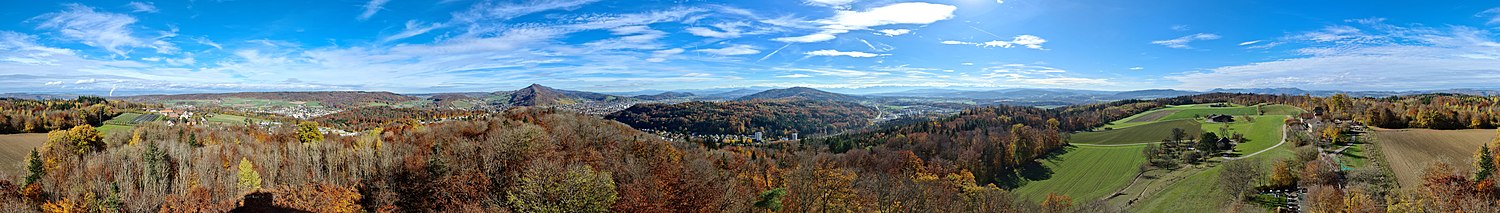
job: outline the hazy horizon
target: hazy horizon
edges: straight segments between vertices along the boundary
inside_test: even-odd
[[[1397,1],[1267,2],[1210,2],[1026,1],[1022,0],[892,1],[821,0],[746,2],[723,1],[649,2],[580,0],[493,1],[403,1],[375,0],[354,2],[234,1],[169,2],[137,1],[25,2],[0,10],[0,19],[12,22],[0,28],[0,93],[81,94],[166,94],[259,91],[389,91],[404,94],[511,90],[536,83],[563,89],[602,92],[804,86],[830,90],[870,88],[961,88],[965,89],[1050,88],[1118,91],[1161,89],[1204,91],[1216,88],[1299,88],[1307,90],[1397,91],[1492,87],[1500,78],[1500,44],[1494,34],[1500,23],[1500,2],[1414,3]],[[1362,9],[1329,11],[1327,7],[1357,7]]]

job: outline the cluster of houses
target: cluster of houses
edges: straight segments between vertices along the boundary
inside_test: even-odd
[[[798,141],[800,138],[798,133],[792,133],[786,137],[782,137],[778,139],[766,138],[764,132],[759,132],[749,135],[715,134],[702,135],[696,134],[688,134],[676,133],[668,131],[647,129],[643,129],[642,131],[655,134],[668,141],[689,140],[701,140],[716,141],[722,144],[731,146],[744,145],[759,146],[768,144],[779,141]]]
[[[171,108],[164,108],[162,109],[150,109],[149,112],[160,114],[165,117],[169,119],[174,119],[185,120],[192,117],[195,113],[187,108],[179,108],[175,109]]]

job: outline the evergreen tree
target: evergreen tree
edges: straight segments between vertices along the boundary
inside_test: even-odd
[[[780,211],[781,207],[782,209],[781,199],[786,193],[785,188],[774,188],[761,193],[758,201],[753,204],[757,207],[764,208],[770,210],[773,212]]]
[[[28,160],[28,164],[27,169],[29,173],[25,178],[25,181],[23,185],[29,185],[39,180],[45,173],[45,171],[43,167],[43,163],[37,150],[33,149],[30,154],[30,159]]]
[[[1480,181],[1487,179],[1492,175],[1494,168],[1494,159],[1487,144],[1482,146],[1481,149],[1477,150],[1475,156],[1473,180]]]

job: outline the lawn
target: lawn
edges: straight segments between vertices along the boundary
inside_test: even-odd
[[[1229,124],[1229,134],[1240,133],[1245,135],[1245,141],[1235,146],[1236,153],[1245,154],[1256,152],[1277,144],[1281,142],[1282,132],[1286,117],[1281,115],[1268,115],[1266,116],[1250,116],[1249,121],[1243,117],[1236,117],[1238,120]],[[1205,123],[1202,126],[1202,131],[1219,133],[1224,123]],[[1228,135],[1218,135],[1221,137],[1228,137]]]
[[[1190,119],[1168,121],[1152,122],[1145,124],[1122,128],[1101,131],[1076,133],[1071,136],[1070,143],[1104,145],[1161,142],[1162,140],[1171,137],[1172,129],[1176,128],[1183,129],[1189,136],[1194,137],[1201,135],[1204,128],[1198,122]]]
[[[111,133],[119,131],[129,131],[133,129],[131,126],[125,125],[106,124],[95,128],[103,135],[108,135]]]
[[[1473,154],[1483,145],[1494,140],[1497,131],[1490,129],[1452,130],[1402,129],[1392,130],[1382,129],[1373,132],[1376,139],[1375,144],[1379,146],[1396,177],[1402,189],[1414,189],[1420,187],[1424,170],[1433,163],[1442,162],[1448,163],[1461,172],[1466,174],[1470,172]]]
[[[1161,187],[1162,191],[1144,196],[1129,212],[1221,212],[1223,205],[1234,199],[1218,189],[1218,175],[1222,171],[1222,167],[1217,166],[1219,160],[1215,160],[1213,167],[1203,170],[1196,170],[1186,169],[1176,172],[1184,172],[1193,173],[1179,181],[1173,182],[1169,181],[1162,186],[1149,185],[1146,187]],[[1292,146],[1284,145],[1267,152],[1240,160],[1249,160],[1256,161],[1262,164],[1262,168],[1270,168],[1275,161],[1294,157]]]
[[[1068,152],[1052,160],[1043,160],[1043,166],[1051,170],[1052,174],[1048,179],[1031,181],[1012,191],[1023,197],[1035,201],[1041,201],[1049,192],[1069,196],[1077,202],[1087,202],[1107,197],[1122,188],[1130,184],[1136,175],[1138,166],[1146,161],[1141,152],[1144,146],[1125,146],[1123,147],[1068,147]]]
[[[1163,117],[1162,120],[1184,119],[1189,118],[1195,118],[1213,114],[1230,115],[1257,115],[1260,113],[1252,107],[1185,107],[1170,115]]]
[[[1371,145],[1367,143],[1360,143],[1358,144],[1353,144],[1342,153],[1337,159],[1342,166],[1343,169],[1348,170],[1365,166],[1369,163],[1369,159],[1365,151],[1365,146]]]
[[[234,115],[224,114],[213,114],[212,117],[207,118],[207,122],[213,122],[232,125],[242,125],[247,124],[245,121],[246,117]],[[250,120],[256,120],[255,118]]]

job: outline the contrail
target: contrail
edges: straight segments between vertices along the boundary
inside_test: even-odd
[[[793,43],[788,43],[782,47],[770,53],[758,60],[756,61],[759,62],[760,62],[767,59],[771,56],[774,55],[783,49],[788,47]]]
[[[966,26],[989,35],[993,36],[998,39],[1004,39],[1004,38],[995,34],[984,30],[979,28],[972,25],[966,24]]]

